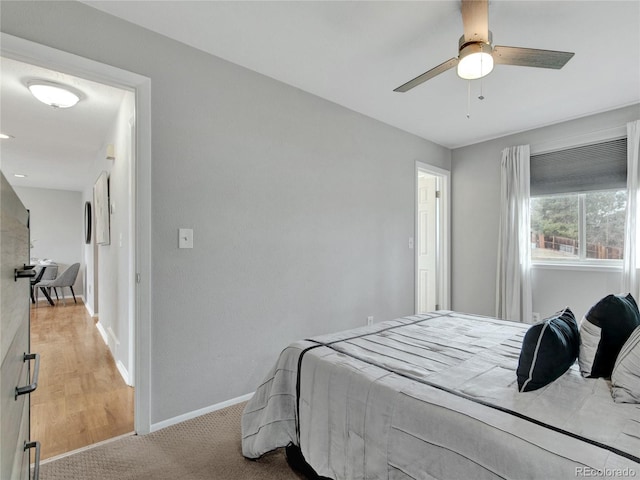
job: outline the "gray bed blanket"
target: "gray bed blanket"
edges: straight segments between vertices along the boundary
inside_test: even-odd
[[[529,325],[442,310],[431,314],[406,317],[365,327],[297,342],[285,348],[246,407],[242,419],[242,447],[244,456],[254,458],[291,443],[299,446],[307,462],[320,474],[337,480],[374,479],[560,479],[581,477],[612,478],[624,476],[640,478],[640,404],[616,404],[611,397],[610,383],[602,379],[584,379],[575,365],[559,379],[537,391],[518,393],[515,373],[523,337]]]

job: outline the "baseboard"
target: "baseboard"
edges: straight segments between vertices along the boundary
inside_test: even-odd
[[[98,316],[93,310],[92,308],[83,298],[83,302],[87,311],[92,318],[94,318]]]
[[[116,361],[116,366],[121,376],[125,382],[128,386],[133,386],[133,384],[131,381],[130,376],[127,369],[121,360]]]
[[[58,297],[57,297],[62,303],[63,299],[68,302],[69,300],[72,304],[76,302],[74,302],[74,296],[71,294],[62,294],[59,290],[58,293]],[[84,298],[83,294],[78,295],[77,293],[75,296],[75,300],[78,302],[82,301],[84,304]],[[52,297],[52,298],[56,298],[54,293],[53,292]]]
[[[231,406],[240,403],[247,401],[253,397],[254,393],[250,393],[229,400],[181,415],[151,425],[150,432],[152,432],[177,424],[187,420]]]
[[[110,345],[109,338],[111,337],[114,343],[118,341],[110,327],[108,333],[105,329],[102,323],[99,320],[95,325],[99,332],[102,338],[110,352],[112,357],[116,363],[116,366],[121,376],[125,382],[129,386],[133,386],[130,376],[127,369],[121,360],[115,360],[115,355]]]
[[[60,292],[56,298],[55,293],[51,293],[51,297],[54,302],[54,305],[64,306],[64,302],[70,302],[70,304],[75,304],[74,299],[72,295],[61,295]],[[76,295],[75,298],[77,302],[84,304],[88,311],[90,307],[86,304],[85,299],[83,295]],[[42,303],[48,305],[49,304],[46,298],[41,291],[38,296],[38,304]],[[92,314],[90,315],[93,317],[96,315]]]
[[[101,322],[99,320],[96,324],[96,328],[97,328],[103,340],[107,346],[109,345],[108,340],[108,335]]]

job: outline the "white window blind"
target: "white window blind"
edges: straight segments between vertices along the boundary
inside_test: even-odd
[[[626,189],[627,163],[627,138],[624,138],[530,156],[530,195],[534,196],[616,189]]]

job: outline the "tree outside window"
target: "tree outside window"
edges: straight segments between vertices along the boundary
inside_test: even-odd
[[[535,197],[530,200],[532,257],[533,261],[603,261],[621,260],[623,256],[624,241],[625,212],[627,197],[626,190],[609,190],[573,194],[551,195]]]

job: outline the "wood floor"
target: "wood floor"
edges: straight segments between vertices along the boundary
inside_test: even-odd
[[[31,394],[31,438],[41,442],[41,460],[55,456],[133,431],[133,388],[126,385],[116,367],[112,356],[94,324],[98,320],[90,317],[80,300],[77,305],[67,299],[67,305],[63,307],[62,302],[53,307],[41,301],[38,308],[31,307],[31,351],[41,354],[38,389]]]

